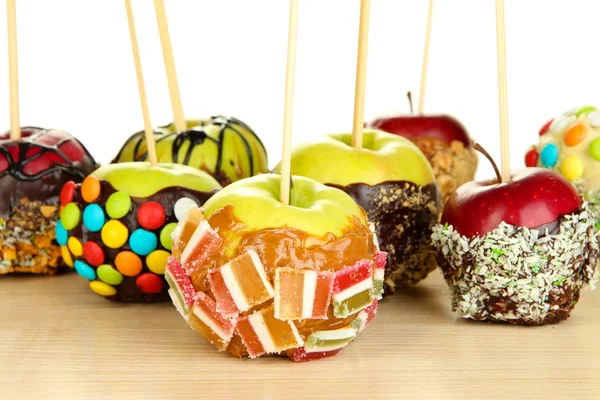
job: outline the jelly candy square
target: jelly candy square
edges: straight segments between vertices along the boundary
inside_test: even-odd
[[[282,321],[275,318],[273,306],[269,306],[250,315],[239,320],[236,329],[237,334],[241,337],[243,343],[247,350],[250,357],[255,358],[265,354],[278,353],[290,349],[301,347],[303,342],[293,322],[289,321]]]
[[[363,331],[377,315],[378,300],[375,299],[370,306],[359,312],[357,316],[351,323],[351,327],[355,330],[357,334]]]
[[[168,293],[174,305],[179,313],[186,321],[187,323],[189,314],[187,313],[183,307],[183,304],[179,296],[175,291],[174,289],[170,288],[169,290],[168,288]]]
[[[217,302],[219,310],[224,317],[235,317],[241,312],[248,311],[253,307],[263,303],[274,297],[273,287],[269,281],[263,265],[255,251],[251,250],[237,257],[221,267],[209,273],[208,278],[213,293]]]
[[[336,350],[330,351],[306,352],[304,346],[296,350],[292,356],[292,360],[296,362],[304,362],[322,359],[332,357],[340,353],[342,350],[341,348]]]
[[[224,318],[217,310],[217,305],[209,296],[199,291],[193,310],[193,314],[190,314],[188,322],[193,328],[205,337],[212,343],[215,344],[220,351],[226,350],[234,332],[237,321],[228,318]]]
[[[346,327],[334,330],[313,332],[308,338],[305,343],[304,348],[307,353],[316,352],[328,352],[338,350],[340,350],[349,344],[356,336],[356,332],[352,327],[348,326]]]
[[[275,317],[282,320],[323,319],[327,319],[327,313],[333,288],[333,281],[335,274],[330,271],[301,270],[293,268],[277,268],[275,276],[275,296],[274,303]]]
[[[202,213],[202,209],[196,206],[192,206],[187,214],[185,219],[179,222],[177,226],[171,235],[172,243],[172,255],[178,259],[180,259],[184,250],[201,221],[205,220],[205,219]]]
[[[175,257],[171,256],[168,259],[165,271],[165,278],[169,284],[175,296],[174,303],[177,302],[176,307],[181,308],[187,315],[193,307],[197,293],[189,277],[183,269],[179,261]]]
[[[379,300],[381,300],[383,296],[384,289],[384,280],[385,268],[387,261],[387,253],[385,252],[377,251],[374,256],[375,265],[374,280],[373,297]]]
[[[189,275],[200,269],[210,256],[220,247],[222,240],[216,231],[209,225],[208,221],[201,215],[202,219],[190,238],[181,255],[180,260],[183,267]]]
[[[373,263],[369,260],[361,260],[350,266],[344,268],[336,273],[333,293],[334,315],[339,318],[345,318],[360,311],[368,306],[372,303],[373,273]]]

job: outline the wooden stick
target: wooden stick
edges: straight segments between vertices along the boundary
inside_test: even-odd
[[[433,15],[434,0],[429,0],[428,14],[427,21],[425,40],[422,65],[420,88],[419,97],[418,113],[423,115],[424,109],[425,98],[426,92],[426,86],[428,70],[429,56]]]
[[[364,110],[366,86],[366,70],[367,64],[368,42],[369,21],[370,7],[370,0],[361,0],[361,4],[358,47],[356,81],[355,92],[354,115],[352,141],[352,146],[356,148],[362,148],[363,143]]]
[[[17,38],[16,23],[16,0],[6,0],[7,12],[8,42],[9,81],[10,90],[10,139],[14,141],[21,139],[21,134],[19,114],[19,97],[18,74]]]
[[[507,84],[506,69],[506,54],[505,31],[504,6],[504,0],[496,0],[496,19],[497,41],[498,84],[500,124],[501,152],[501,164],[502,178],[503,182],[508,182],[511,180],[510,171],[509,139],[508,124]]]
[[[290,0],[289,23],[287,57],[285,90],[284,109],[284,118],[283,139],[282,158],[280,170],[280,200],[284,205],[289,205],[290,201],[291,175],[291,152],[292,136],[293,112],[295,73],[296,57],[297,29],[298,25],[298,8],[299,4],[298,0]]]
[[[177,132],[183,132],[187,130],[187,126],[184,117],[176,71],[166,15],[164,0],[155,0],[154,2],[157,19],[165,66],[168,82],[174,118],[174,124]]]
[[[140,55],[138,44],[132,5],[131,0],[125,0],[125,4],[128,21],[132,50],[136,72],[140,99],[144,123],[144,128],[147,147],[147,151],[150,163],[154,166],[158,163],[153,129],[151,123],[147,98],[144,81]]]

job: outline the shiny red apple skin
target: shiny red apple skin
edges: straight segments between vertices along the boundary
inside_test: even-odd
[[[471,140],[465,128],[459,121],[452,117],[445,115],[400,115],[386,118],[378,118],[371,122],[370,127],[376,128],[394,134],[402,136],[410,140],[414,141],[420,138],[435,138],[449,144],[455,140],[462,142],[466,148],[471,147]]]
[[[456,231],[465,236],[470,237],[482,236],[493,230],[503,221],[509,224],[533,229],[558,220],[561,216],[573,213],[582,205],[582,201],[572,185],[560,175],[550,170],[539,168],[525,168],[511,172],[512,180],[508,183],[497,183],[496,180],[483,182],[469,182],[458,188],[451,196],[445,206],[441,220],[442,224],[452,225]]]

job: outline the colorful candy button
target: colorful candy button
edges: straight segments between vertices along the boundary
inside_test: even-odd
[[[87,176],[84,180],[81,187],[81,191],[83,199],[87,202],[91,203],[98,199],[101,193],[101,188],[100,181],[96,177],[92,176]]]
[[[567,156],[563,161],[561,167],[561,172],[564,177],[568,180],[572,181],[580,178],[583,173],[584,167],[582,161],[576,156]]]
[[[113,266],[106,264],[102,264],[104,265],[99,266],[97,270],[97,274],[100,279],[104,282],[111,285],[119,285],[123,279],[123,275],[112,267]]]
[[[91,232],[97,232],[101,230],[104,225],[105,221],[105,217],[104,212],[101,207],[97,204],[90,204],[84,209],[83,216],[83,222],[87,229]]]
[[[140,289],[144,293],[152,294],[161,293],[163,286],[163,280],[158,276],[152,273],[144,273],[139,275],[136,280],[136,284]]]
[[[166,215],[165,210],[163,206],[156,202],[147,202],[142,205],[139,209],[137,215],[138,221],[142,227],[148,230],[156,230],[160,228],[165,223],[166,219]]]
[[[69,267],[73,267],[74,266],[73,261],[71,254],[66,246],[61,246],[61,253],[63,260]]]
[[[577,117],[581,116],[581,115],[592,112],[597,110],[597,108],[593,106],[582,106],[584,107],[579,107],[571,111]]]
[[[65,183],[61,190],[59,200],[60,198],[60,203],[62,206],[66,206],[68,204],[73,201],[76,188],[76,183],[72,181],[68,181],[70,182]]]
[[[104,252],[100,246],[96,243],[92,241],[87,241],[83,246],[83,255],[86,261],[92,266],[97,267],[103,264],[105,260]]]
[[[564,137],[564,141],[566,145],[571,147],[576,145],[582,142],[585,138],[587,134],[586,127],[581,123],[576,123],[567,129]]]
[[[78,274],[89,280],[93,280],[96,279],[96,273],[94,269],[83,261],[78,260],[74,262],[75,270],[76,270]]]
[[[117,220],[111,220],[106,223],[102,229],[101,234],[102,240],[104,244],[110,248],[116,249],[124,245],[127,241],[129,232],[126,226],[121,222]]]
[[[591,143],[589,148],[589,152],[592,158],[593,158],[597,161],[600,161],[600,138],[595,138]]]
[[[55,232],[56,240],[60,246],[66,246],[68,242],[68,233],[66,229],[64,227],[60,220],[56,223]]]
[[[593,111],[587,115],[587,119],[590,126],[595,127],[600,127],[600,111]]]
[[[146,259],[146,264],[151,271],[155,273],[160,275],[164,275],[167,262],[170,253],[166,251],[162,250],[156,250],[149,254]]]
[[[129,213],[131,206],[131,200],[130,196],[123,192],[116,192],[111,195],[108,199],[106,203],[106,210],[108,215],[112,218],[117,219],[121,218],[125,216]]]
[[[545,124],[543,125],[539,132],[539,136],[542,136],[548,132],[551,125],[553,121],[554,120],[550,120]]]
[[[166,249],[170,251],[172,247],[172,240],[171,236],[173,232],[176,228],[177,227],[177,223],[170,223],[165,226],[162,230],[160,234],[160,242],[162,246]]]
[[[68,203],[63,209],[61,213],[60,220],[62,222],[62,226],[67,230],[71,230],[75,228],[79,224],[81,217],[81,212],[79,208],[76,203]]]
[[[92,290],[99,295],[106,297],[115,295],[117,291],[116,290],[115,288],[103,282],[99,281],[92,281],[89,285]]]
[[[525,158],[525,165],[528,167],[534,167],[536,166],[539,159],[539,154],[535,148],[532,148],[526,153]]]
[[[571,122],[575,119],[573,118],[568,117],[570,116],[563,115],[559,117],[555,119],[554,119],[550,125],[549,130],[551,132],[555,132],[564,130],[569,124]]]
[[[146,230],[142,229],[136,229],[132,234],[129,240],[129,244],[132,251],[141,256],[146,256],[156,249],[157,245],[157,238],[155,234]]]
[[[197,203],[193,200],[189,198],[185,197],[183,197],[178,200],[175,204],[174,208],[174,212],[175,216],[178,221],[184,220],[188,212],[189,208],[193,206],[197,206]]]
[[[558,156],[558,149],[556,145],[550,143],[545,146],[542,150],[540,154],[540,158],[542,163],[545,167],[552,167],[557,164]]]
[[[78,239],[74,237],[70,237],[68,240],[68,247],[70,251],[74,256],[78,257],[82,256],[83,252],[83,248],[81,243]]]
[[[130,251],[122,251],[118,253],[115,259],[115,264],[117,268],[120,273],[126,276],[137,276],[142,270],[143,266],[142,261],[139,256],[134,253]]]

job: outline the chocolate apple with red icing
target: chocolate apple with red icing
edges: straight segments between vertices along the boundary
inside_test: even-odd
[[[568,181],[554,172],[540,168],[526,168],[512,172],[510,181],[502,182],[499,174],[496,180],[466,183],[451,195],[443,211],[441,223],[434,228],[432,239],[438,250],[438,262],[452,291],[452,306],[462,317],[475,320],[527,325],[540,325],[565,320],[579,299],[581,288],[593,278],[598,255],[598,243],[594,235],[594,217],[587,205]]]
[[[25,273],[54,274],[67,266],[62,262],[61,249],[54,235],[54,230],[59,214],[59,195],[63,184],[69,181],[80,182],[98,166],[90,154],[82,144],[67,133],[55,130],[24,126],[21,130],[21,140],[11,140],[8,132],[0,136],[0,186],[3,190],[0,199],[0,274]]]

